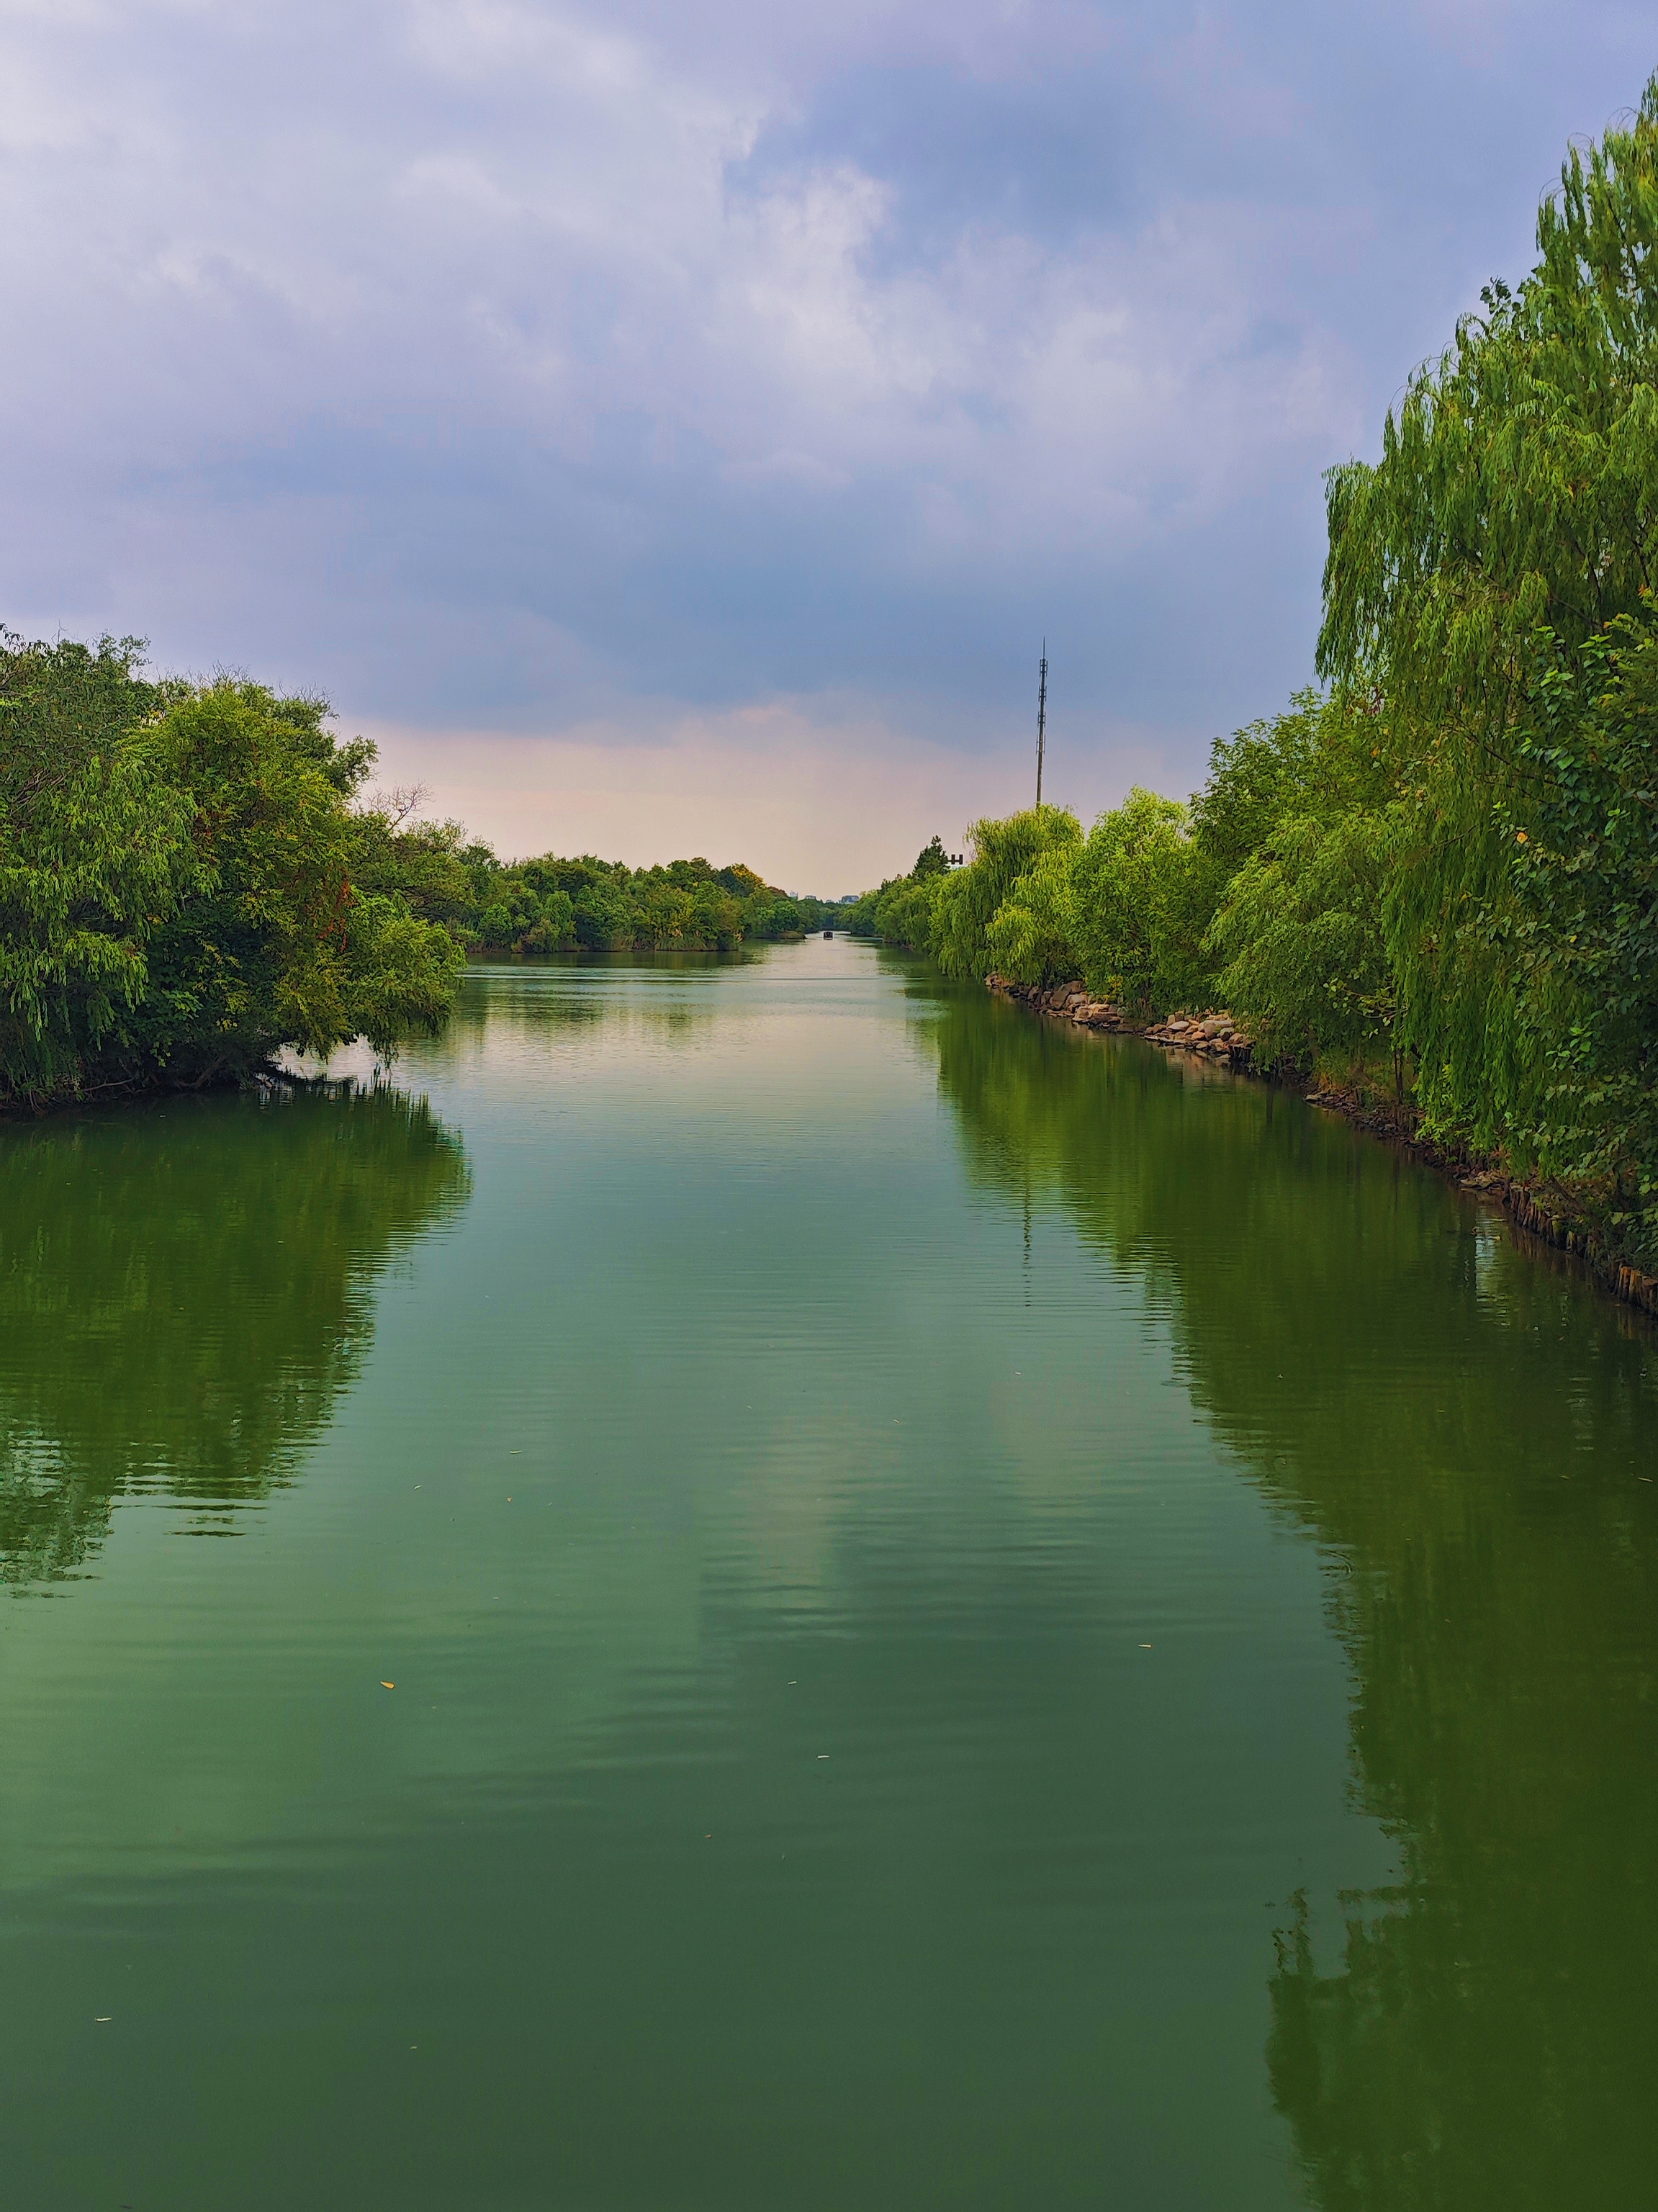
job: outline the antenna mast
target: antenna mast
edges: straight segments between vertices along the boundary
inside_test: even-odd
[[[1035,805],[1039,811],[1042,803],[1042,775],[1045,749],[1046,689],[1048,669],[1048,660],[1044,637],[1039,673],[1039,704],[1037,742]]]

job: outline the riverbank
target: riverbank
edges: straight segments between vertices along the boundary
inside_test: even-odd
[[[1359,1129],[1406,1149],[1446,1179],[1500,1206],[1520,1227],[1541,1243],[1580,1259],[1597,1283],[1616,1299],[1658,1316],[1658,1278],[1643,1273],[1600,1249],[1592,1225],[1573,1206],[1570,1194],[1555,1185],[1533,1183],[1509,1175],[1497,1160],[1441,1145],[1423,1132],[1420,1112],[1407,1104],[1377,1101],[1327,1082],[1303,1092],[1309,1103],[1340,1115]],[[1047,1018],[1097,1030],[1127,1035],[1212,1062],[1224,1062],[1239,1073],[1297,1089],[1304,1079],[1284,1078],[1255,1064],[1253,1037],[1224,1010],[1199,1015],[1177,1014],[1154,1024],[1137,1023],[1113,1001],[1095,998],[1078,980],[1045,987],[1014,982],[993,973],[985,977],[987,988]]]

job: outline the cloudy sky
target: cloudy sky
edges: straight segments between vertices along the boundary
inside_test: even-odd
[[[696,850],[831,896],[906,866],[923,837],[1027,797],[1040,639],[1052,659],[1050,793],[1090,814],[1137,780],[1189,791],[1214,735],[1272,709],[1309,676],[1322,548],[1321,470],[1376,445],[1386,406],[1491,274],[1516,275],[1565,145],[1634,102],[1658,56],[1658,17],[1600,0],[1373,0],[1113,7],[1072,0],[841,0],[834,8],[717,0],[1,0],[0,621],[28,635],[141,633],[164,668],[229,666],[331,695],[346,726],[380,739],[388,781],[416,780],[507,851],[594,848],[638,862]]]

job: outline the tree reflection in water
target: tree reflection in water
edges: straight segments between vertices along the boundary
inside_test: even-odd
[[[380,1088],[273,1098],[183,1100],[0,1129],[0,1577],[16,1584],[72,1576],[104,1540],[117,1498],[153,1493],[197,1503],[207,1529],[286,1481],[359,1367],[372,1332],[374,1280],[389,1260],[466,1198],[471,1180],[462,1145],[420,1101]]]
[[[1333,2212],[1644,2203],[1657,2165],[1658,1881],[1658,1395],[1651,1325],[1605,1302],[1552,1255],[1521,1250],[1503,1224],[1399,1155],[1280,1095],[976,1001],[948,1005],[935,1030],[943,1091],[957,1109],[971,1173],[1013,1203],[1054,1203],[1165,1311],[1193,1400],[1267,1497],[1319,1537],[1330,1568],[1332,1618],[1351,1661],[1352,1792],[1394,1836],[1405,1877],[1394,1892],[1340,1899],[1345,1947],[1320,1971],[1316,1911],[1302,1898],[1278,1936],[1267,2067],[1312,2201]]]

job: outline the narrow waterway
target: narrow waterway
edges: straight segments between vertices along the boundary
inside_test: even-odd
[[[1658,2170],[1658,1338],[1480,1204],[1298,1101],[1127,1041],[1068,1032],[871,947],[818,940],[737,962],[542,963],[472,972],[452,1030],[356,1095],[176,1102],[0,1131],[0,2195],[21,2212],[1006,2212],[1636,2207]]]

